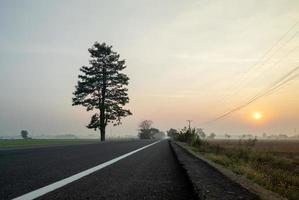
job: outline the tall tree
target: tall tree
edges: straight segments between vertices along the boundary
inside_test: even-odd
[[[28,136],[29,134],[27,130],[22,130],[21,133],[22,138],[24,139],[28,139]]]
[[[142,121],[139,125],[139,130],[138,135],[140,139],[153,139],[154,132],[151,130],[153,129],[152,126],[153,122],[150,120],[146,120]],[[157,128],[156,131],[157,129],[159,133],[159,131]]]
[[[90,122],[87,126],[87,128],[96,130],[99,129],[101,136],[101,141],[105,141],[105,129],[108,123],[112,123],[115,125],[121,124],[121,118],[132,114],[130,110],[124,109],[124,105],[129,102],[129,98],[127,92],[128,91],[127,87],[129,79],[127,75],[120,72],[126,68],[125,60],[120,60],[120,55],[113,51],[112,50],[112,46],[109,46],[104,43],[95,42],[92,48],[88,49],[91,57],[89,66],[83,66],[79,69],[82,73],[78,76],[79,80],[76,86],[73,99],[73,105],[81,105],[85,107],[87,111],[95,111],[91,118]]]
[[[175,138],[176,138],[179,133],[176,129],[170,128],[167,132],[167,136],[169,136],[169,137],[174,139]]]

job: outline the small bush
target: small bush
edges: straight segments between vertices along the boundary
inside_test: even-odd
[[[175,139],[181,142],[185,142],[192,146],[194,146],[191,144],[199,144],[200,142],[196,140],[199,140],[199,136],[198,136],[195,128],[191,129],[184,127],[178,134]]]

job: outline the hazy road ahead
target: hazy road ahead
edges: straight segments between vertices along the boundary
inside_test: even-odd
[[[163,141],[136,153],[83,178],[72,183],[40,197],[42,199],[192,199],[193,195],[189,183],[183,173],[171,150],[167,141]],[[154,141],[124,141],[120,142],[107,142],[100,144],[96,144],[27,149],[0,151],[0,199],[10,199],[22,195],[90,168],[149,144]]]

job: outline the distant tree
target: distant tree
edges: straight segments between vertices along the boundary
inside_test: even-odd
[[[231,137],[231,135],[227,134],[225,134],[225,138],[228,139],[232,138]]]
[[[74,93],[73,102],[73,106],[80,105],[85,106],[87,111],[98,110],[91,118],[90,122],[87,126],[87,128],[96,130],[99,129],[101,136],[101,141],[105,141],[105,130],[108,123],[112,123],[115,125],[121,124],[121,118],[133,114],[128,110],[124,109],[123,106],[129,102],[129,98],[127,92],[128,91],[127,87],[129,79],[126,74],[120,72],[126,68],[125,60],[120,60],[120,56],[116,52],[112,51],[112,46],[108,46],[104,43],[95,42],[92,48],[88,49],[91,57],[90,66],[82,66],[80,70],[83,73],[78,76],[79,80]]]
[[[198,136],[202,139],[203,139],[207,136],[206,135],[202,128],[198,128],[197,131]]]
[[[142,121],[139,125],[139,130],[146,130],[150,129],[153,123],[151,120],[146,120]]]
[[[216,135],[215,133],[209,133],[211,134],[207,137],[210,139],[215,139]]]
[[[153,135],[159,133],[161,131],[159,129],[155,128],[150,128],[150,131]]]
[[[167,131],[167,136],[171,138],[174,138],[180,133],[175,129],[172,128]]]
[[[164,132],[159,130],[159,132],[155,133],[154,133],[153,137],[156,139],[162,139],[166,137],[164,136],[166,136]]]
[[[29,139],[28,135],[29,135],[28,131],[26,130],[22,130],[21,133],[22,138],[25,139]]]
[[[146,120],[142,121],[139,125],[139,130],[138,135],[140,139],[154,139],[154,135],[160,132],[159,129],[153,128],[152,127],[153,122],[150,120]]]

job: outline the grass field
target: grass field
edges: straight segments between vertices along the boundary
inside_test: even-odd
[[[219,140],[208,140],[192,146],[192,150],[198,152],[206,158],[227,168],[238,174],[243,175],[260,185],[291,200],[297,200],[299,196],[299,140]]]
[[[100,140],[86,139],[32,139],[28,140],[18,139],[0,139],[0,148],[9,147],[28,147],[35,146],[54,145],[58,145],[77,144],[81,144],[94,143],[99,141]]]
[[[290,159],[299,164],[299,140],[257,140],[253,146],[252,145],[252,150],[262,152],[267,152],[277,156],[284,157]],[[209,140],[208,142],[213,145],[218,145],[227,149],[231,149],[243,147],[246,140],[243,140],[243,142],[239,140],[226,140],[222,139],[224,140]]]

